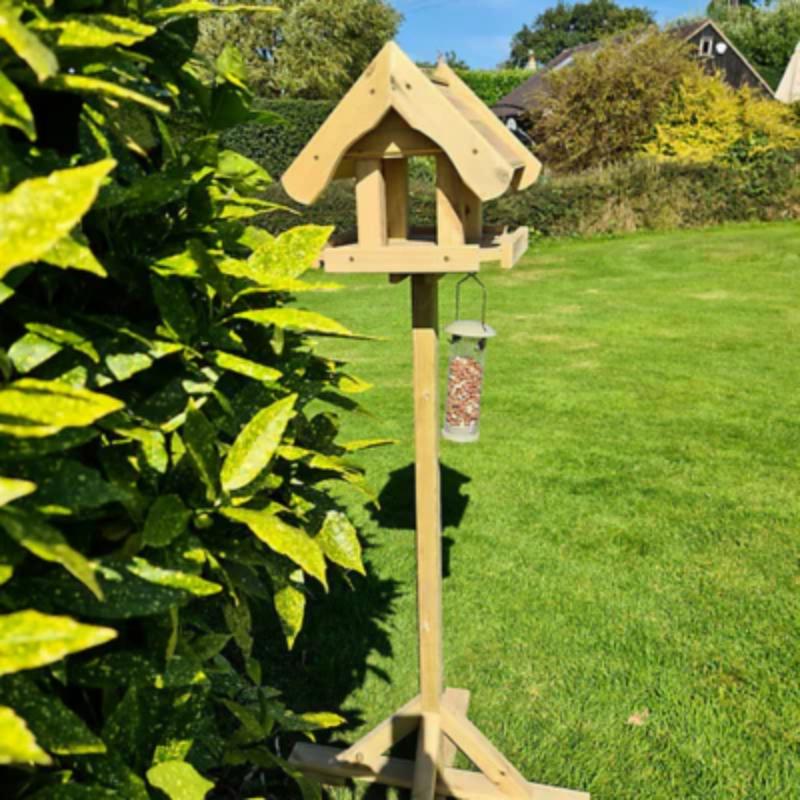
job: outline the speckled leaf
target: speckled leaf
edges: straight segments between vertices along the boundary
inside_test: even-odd
[[[275,13],[280,11],[280,7],[246,4],[235,4],[218,5],[210,0],[187,0],[187,1],[164,7],[149,9],[144,16],[153,19],[162,19],[174,16],[213,13],[237,13],[241,12],[256,13],[270,12]]]
[[[306,602],[305,594],[294,580],[303,578],[303,572],[283,563],[271,563],[266,564],[273,590],[273,601],[289,650],[293,648],[296,638],[303,626]]]
[[[6,194],[0,196],[0,280],[15,266],[39,259],[71,231],[94,202],[104,178],[114,167],[116,162],[107,159],[88,166],[56,171],[46,177],[34,178],[24,181]]]
[[[26,764],[49,765],[52,761],[47,754],[39,745],[24,720],[17,715],[12,708],[0,705],[0,765],[17,764]]]
[[[62,350],[63,346],[35,333],[27,332],[13,343],[8,351],[8,356],[16,371],[21,374],[25,374],[37,368]]]
[[[201,411],[191,404],[186,415],[186,421],[182,429],[184,443],[191,460],[207,490],[207,496],[211,501],[217,497],[219,490],[219,455],[216,448],[217,433]]]
[[[142,558],[134,557],[128,566],[128,571],[137,577],[154,584],[175,589],[200,597],[216,594],[223,589],[220,585],[204,579],[196,575],[176,570],[168,569],[153,564]]]
[[[16,709],[25,719],[40,745],[54,755],[79,755],[104,753],[106,749],[105,743],[91,731],[80,717],[61,702],[54,691],[43,691],[33,679],[23,675],[10,675],[0,680],[0,702]]]
[[[56,22],[43,22],[34,24],[33,28],[58,32],[57,46],[64,47],[99,48],[116,45],[130,46],[149,37],[156,33],[157,28],[137,21],[131,18],[121,17],[108,14],[98,14],[86,15],[74,14]]]
[[[36,490],[36,484],[29,481],[10,478],[0,477],[0,507],[1,507],[15,500],[30,494]]]
[[[267,511],[239,508],[226,508],[221,511],[228,518],[246,525],[258,538],[276,552],[286,556],[299,566],[307,573],[318,580],[327,590],[326,569],[324,556],[318,543],[304,531],[287,524],[275,515]]]
[[[209,680],[197,660],[183,656],[174,656],[162,667],[152,658],[134,650],[112,652],[90,660],[72,661],[68,664],[69,683],[85,688],[112,688],[122,686],[139,686],[166,689],[195,685],[205,683]]]
[[[209,791],[214,787],[213,783],[207,780],[188,763],[179,761],[168,761],[151,768],[147,773],[147,778],[151,785],[165,793],[172,800],[203,800]]]
[[[166,279],[156,276],[152,276],[151,283],[155,300],[164,322],[179,340],[189,343],[197,336],[199,324],[191,302],[182,282],[176,279]]]
[[[260,164],[232,150],[222,150],[219,154],[219,158],[217,170],[217,175],[224,180],[228,180],[236,187],[259,190],[272,182],[270,175]]]
[[[7,0],[1,0],[0,5],[0,40],[4,40],[18,56],[28,64],[41,82],[58,71],[58,63],[55,56],[19,19],[23,9],[22,4],[15,5]]]
[[[0,71],[0,126],[4,125],[16,128],[21,131],[32,141],[36,138],[33,115],[22,93],[4,74]]]
[[[149,509],[144,528],[143,537],[145,544],[154,547],[164,547],[168,545],[185,531],[191,514],[178,495],[169,494],[158,497]]]
[[[232,354],[216,350],[207,357],[215,366],[264,382],[275,382],[282,376],[281,372],[275,369]]]
[[[322,527],[316,539],[328,559],[345,568],[353,570],[363,575],[365,574],[362,558],[362,549],[356,530],[345,514],[337,511],[331,511],[326,516]]]
[[[40,256],[40,260],[57,267],[64,269],[71,268],[91,273],[103,277],[108,273],[93,254],[84,235],[78,232],[74,232],[69,236],[64,237],[46,252]]]
[[[349,453],[380,447],[398,444],[398,440],[389,438],[375,438],[371,439],[355,440],[345,443],[343,449]]]
[[[117,634],[113,629],[83,624],[69,617],[48,615],[32,610],[26,610],[0,616],[0,676],[22,670],[35,668],[58,661],[67,655],[100,645],[113,639]]]
[[[294,406],[298,395],[290,395],[274,403],[256,414],[239,434],[228,453],[221,472],[222,488],[229,492],[242,488],[255,480],[273,458],[287,425],[294,415]]]
[[[53,89],[92,95],[97,95],[115,100],[133,102],[163,114],[169,113],[169,106],[147,95],[112,82],[84,75],[74,74],[59,74],[47,80],[47,87]]]
[[[308,225],[294,227],[262,245],[248,258],[248,265],[255,276],[260,276],[268,284],[271,277],[296,278],[314,266],[333,231],[333,227]]]
[[[95,566],[79,552],[71,547],[60,532],[39,517],[7,508],[0,510],[0,527],[22,547],[40,559],[61,565],[84,585],[99,599],[103,598],[95,573]]]
[[[358,337],[352,332],[340,323],[316,312],[287,308],[271,308],[237,313],[234,317],[248,320],[261,325],[269,326],[273,325],[279,328],[294,330],[302,332],[312,332],[344,337]]]
[[[25,378],[17,381],[0,390],[0,432],[23,437],[44,437],[69,427],[81,427],[89,425],[101,418],[122,408],[123,402],[109,396],[55,382]]]

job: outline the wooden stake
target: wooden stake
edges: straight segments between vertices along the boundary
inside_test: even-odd
[[[411,800],[434,800],[438,774],[438,764],[441,747],[441,728],[439,715],[434,713],[423,713],[421,716],[417,744],[414,774],[414,781],[412,789]]]
[[[407,239],[409,231],[408,204],[409,200],[408,169],[407,158],[384,160],[384,175],[386,184],[387,200],[388,234],[389,238],[400,239]]]
[[[383,246],[387,244],[387,228],[386,189],[381,160],[377,159],[361,159],[356,162],[356,196],[358,239],[359,245],[368,246]]]
[[[463,183],[451,161],[446,155],[442,154],[436,158],[437,171],[436,175],[437,223],[437,245],[462,245],[466,242],[463,218]]]
[[[465,231],[466,243],[471,244],[480,244],[483,236],[483,204],[479,197],[472,192],[466,185],[463,185],[463,199],[462,203]]]
[[[413,275],[412,280],[412,300],[416,469],[416,522],[420,680],[422,712],[438,713],[443,690],[442,643],[442,575],[438,394],[438,280],[434,275]]]

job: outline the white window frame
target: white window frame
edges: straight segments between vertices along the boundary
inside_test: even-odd
[[[703,36],[700,40],[698,50],[700,57],[714,57],[714,40],[713,36]]]

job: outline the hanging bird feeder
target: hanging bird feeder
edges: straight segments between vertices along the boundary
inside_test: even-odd
[[[476,275],[470,274],[461,279],[456,286],[456,320],[444,329],[450,338],[450,349],[445,422],[442,433],[445,438],[454,442],[465,443],[477,441],[479,437],[480,409],[484,372],[486,344],[488,340],[496,335],[496,331],[486,323],[487,289]],[[480,320],[460,319],[460,295],[462,284],[468,280],[472,280],[479,284],[482,292],[482,311]]]

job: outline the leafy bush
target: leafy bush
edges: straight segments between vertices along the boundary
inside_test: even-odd
[[[459,76],[486,105],[492,106],[531,76],[531,71],[527,69],[470,70],[459,69],[455,71]]]
[[[660,115],[663,104],[671,98],[684,78],[699,69],[689,56],[686,44],[667,34],[652,31],[646,34],[627,37],[607,43],[603,48],[590,54],[578,54],[570,68],[549,72],[545,78],[543,88],[528,121],[538,157],[553,170],[572,172],[625,160],[640,148],[652,135],[653,128]]]
[[[224,134],[223,139],[224,145],[260,163],[272,176],[281,176],[335,107],[335,103],[328,101],[316,101],[296,99],[260,101],[259,107],[264,111],[279,118],[277,123],[266,125],[250,124],[234,128]]]
[[[294,714],[262,679],[261,662],[254,657],[252,621],[273,606],[290,648],[300,632],[307,601],[345,570],[364,571],[355,529],[331,496],[331,486],[344,483],[366,492],[361,474],[345,457],[365,444],[338,444],[335,408],[355,405],[346,393],[363,387],[336,363],[317,356],[307,334],[350,336],[343,325],[292,305],[292,294],[326,287],[301,280],[330,233],[330,228],[296,227],[276,238],[251,223],[274,206],[256,196],[270,180],[262,167],[219,145],[220,130],[261,117],[253,112],[237,52],[226,48],[215,63],[213,85],[199,82],[191,59],[198,23],[183,12],[221,10],[201,0],[173,7],[143,0],[128,4],[75,3],[0,5],[0,584],[0,761],[3,798],[202,798],[216,784],[219,796],[266,795],[263,767],[282,766],[296,779],[305,798],[319,797],[319,788],[289,768],[266,743],[340,723],[336,714]],[[169,112],[177,109],[193,124],[176,138]]]
[[[701,162],[728,157],[734,150],[740,155],[745,148],[752,158],[766,150],[784,150],[800,147],[800,129],[791,110],[783,105],[755,94],[746,87],[736,91],[720,78],[696,72],[684,78],[679,90],[665,105],[655,129],[655,138],[644,147],[645,151],[659,158]]]

